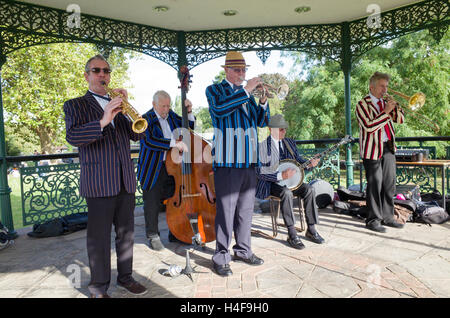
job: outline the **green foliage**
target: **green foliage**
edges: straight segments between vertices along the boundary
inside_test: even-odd
[[[391,75],[390,87],[397,91],[410,95],[420,91],[426,95],[426,103],[419,113],[428,117],[430,121],[437,123],[441,129],[437,134],[414,114],[407,114],[405,124],[396,126],[397,136],[448,136],[450,132],[448,124],[449,120],[449,53],[450,48],[449,33],[438,43],[424,30],[401,37],[383,46],[376,47],[368,52],[353,64],[351,75],[351,98],[352,132],[354,136],[358,135],[358,124],[354,114],[357,102],[368,93],[368,79],[376,71],[385,72]],[[337,63],[326,61],[318,61],[307,55],[295,52],[281,54],[294,60],[296,64],[302,64],[306,76],[291,83],[290,93],[283,106],[283,112],[290,124],[288,135],[296,139],[315,139],[339,137],[345,135],[345,116],[344,83],[343,73]],[[405,108],[408,103],[404,99],[394,96],[397,101]],[[443,148],[437,151],[442,155]],[[298,78],[305,74],[298,74]]]
[[[40,152],[53,153],[56,147],[65,144],[65,128],[62,104],[67,100],[84,94],[87,89],[87,84],[84,78],[84,67],[87,60],[98,53],[93,45],[81,44],[52,44],[50,45],[41,45],[18,50],[10,54],[2,70],[3,103],[5,112],[5,126],[10,128],[10,133],[14,134],[14,138],[21,143],[28,142],[39,146]],[[109,58],[109,62],[113,71],[110,87],[122,87],[126,81],[128,65],[125,61],[133,56],[121,49],[114,49]],[[21,147],[22,152],[29,153],[33,150]]]

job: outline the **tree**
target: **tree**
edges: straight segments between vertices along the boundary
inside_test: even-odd
[[[425,105],[419,112],[440,126],[440,130],[437,135],[448,136],[450,132],[448,127],[449,99],[448,74],[450,41],[448,32],[438,44],[425,30],[404,36],[384,45],[372,49],[354,63],[351,76],[352,135],[358,135],[358,124],[354,114],[356,103],[368,93],[368,79],[376,71],[386,72],[391,75],[390,87],[398,91],[411,95],[421,90],[427,97]],[[332,137],[339,137],[345,134],[344,80],[342,71],[337,63],[323,60],[315,60],[312,56],[294,52],[281,54],[291,58],[298,64],[302,63],[307,75],[305,79],[295,81],[292,85],[290,93],[284,105],[283,111],[290,124],[289,135],[296,139],[316,139]],[[411,114],[407,114],[406,123],[402,125],[396,125],[397,136],[425,136],[436,135],[432,128],[425,125]],[[393,96],[405,108],[406,102],[399,97]]]
[[[98,53],[93,45],[81,44],[52,44],[50,45],[41,45],[18,50],[10,54],[2,70],[2,77],[3,101],[5,112],[5,126],[9,127],[16,139],[22,140],[39,146],[41,152],[53,153],[56,147],[65,144],[65,128],[62,104],[67,100],[84,94],[87,89],[87,84],[84,78],[84,65],[88,59]],[[127,79],[128,59],[134,57],[122,49],[114,49],[108,59],[113,71],[112,76],[111,87],[122,87]]]

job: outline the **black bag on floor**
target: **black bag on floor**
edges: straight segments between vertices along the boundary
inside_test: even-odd
[[[13,237],[8,233],[8,229],[0,222],[0,250],[7,248],[9,246],[14,243]]]
[[[449,214],[441,207],[434,201],[422,204],[419,204],[414,215],[414,221],[429,224],[440,224],[444,223],[450,219]]]
[[[346,188],[342,186],[341,186],[337,188],[337,193],[341,201],[358,200],[365,200],[366,196],[365,192],[355,191],[349,190]]]
[[[58,236],[67,234],[87,228],[87,213],[78,213],[55,219],[39,224],[34,224],[32,232],[27,233],[28,236],[37,238],[41,238]]]

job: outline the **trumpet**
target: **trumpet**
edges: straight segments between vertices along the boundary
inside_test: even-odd
[[[426,97],[424,93],[418,92],[411,96],[407,96],[407,95],[399,92],[392,89],[388,88],[388,91],[394,94],[403,98],[408,101],[407,107],[401,108],[399,103],[389,94],[385,94],[385,100],[392,100],[396,102],[396,107],[402,109],[406,113],[414,117],[422,123],[433,129],[435,133],[438,133],[440,129],[438,125],[425,116],[417,112],[425,103]]]
[[[277,98],[281,100],[285,99],[289,92],[289,87],[286,83],[281,84],[278,88],[276,88],[271,85],[267,83],[262,83],[261,85],[260,83],[252,93],[253,97],[263,98],[261,97],[267,96],[268,98],[272,98],[275,96],[272,94],[276,94]]]
[[[113,89],[107,87],[105,82],[103,82],[102,85],[110,96],[112,99],[118,96],[122,98],[121,109],[122,107],[122,112],[132,123],[132,130],[136,133],[143,133],[147,129],[148,125],[147,120],[142,117],[131,104],[129,104],[123,94],[114,92]]]
[[[261,98],[267,96],[267,98],[272,98],[274,97],[273,93],[281,100],[283,100],[288,95],[289,91],[289,86],[285,83],[282,84],[277,88],[267,83],[261,82],[263,83],[258,84],[256,87],[250,94],[254,96],[254,97]],[[242,78],[240,78],[243,82],[247,82],[249,80],[245,80],[242,76]]]

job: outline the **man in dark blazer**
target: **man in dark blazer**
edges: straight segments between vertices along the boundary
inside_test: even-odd
[[[309,184],[304,183],[297,189],[293,191],[286,187],[277,183],[295,176],[295,170],[290,168],[283,171],[278,171],[279,161],[286,159],[292,159],[302,164],[308,161],[303,158],[299,154],[294,140],[285,137],[288,124],[280,113],[270,119],[269,125],[270,135],[267,139],[260,143],[260,148],[259,146],[261,166],[257,171],[257,175],[258,179],[256,196],[260,199],[265,199],[270,195],[281,198],[280,207],[285,224],[288,230],[288,236],[287,241],[293,248],[302,249],[305,247],[298,236],[294,225],[295,221],[293,213],[293,196],[299,196],[304,200],[305,206],[305,215],[307,226],[306,237],[312,241],[319,244],[323,243],[324,239],[320,236],[315,227],[319,220],[315,198],[315,193],[313,188]],[[308,168],[310,169],[318,165],[319,159],[313,158]]]
[[[136,178],[130,152],[130,139],[137,141],[143,135],[135,134],[131,128],[131,123],[121,112],[122,97],[117,97],[111,100],[107,95],[103,84],[108,85],[110,81],[111,68],[103,56],[97,54],[86,63],[84,76],[89,85],[89,91],[83,96],[65,102],[64,108],[66,127],[66,139],[71,145],[78,147],[80,164],[80,195],[86,198],[88,209],[87,248],[91,278],[88,288],[92,298],[109,298],[107,291],[110,282],[111,272],[110,256],[111,234],[111,228],[114,223],[116,235],[117,271],[118,269],[117,285],[133,294],[143,294],[148,290],[132,278],[132,269],[134,234],[134,217],[136,182]],[[127,92],[123,89],[117,89],[123,96],[127,97]]]
[[[233,275],[229,264],[231,257],[228,249],[234,232],[236,243],[233,247],[235,260],[242,261],[252,265],[263,265],[263,260],[255,255],[251,249],[251,227],[255,193],[256,179],[256,168],[259,164],[258,157],[258,140],[257,127],[266,127],[270,114],[266,96],[261,97],[258,105],[251,93],[263,81],[257,77],[248,80],[246,86],[242,86],[248,66],[240,52],[229,51],[226,56],[224,68],[225,69],[226,79],[219,83],[208,86],[206,92],[211,117],[214,129],[213,150],[212,148],[215,189],[216,193],[216,216],[215,220],[216,240],[216,249],[212,259],[215,271],[222,276]]]
[[[146,234],[151,248],[158,251],[165,248],[161,241],[158,226],[158,218],[161,202],[169,196],[173,189],[173,180],[168,176],[165,164],[165,160],[169,150],[174,147],[181,151],[188,151],[187,145],[184,142],[175,140],[173,133],[174,129],[182,127],[182,118],[171,110],[171,101],[170,96],[167,92],[160,90],[155,93],[153,97],[153,108],[142,116],[148,121],[148,128],[145,132],[145,138],[141,139],[137,175],[143,191],[144,211]],[[195,118],[192,112],[192,104],[187,98],[184,105],[187,109],[190,128],[194,129]],[[168,238],[173,240],[170,233]]]
[[[384,100],[388,87],[390,77],[387,73],[375,72],[369,80],[369,94],[359,101],[356,107],[355,111],[359,126],[359,135],[360,153],[366,173],[367,185],[366,194],[366,202],[369,209],[366,221],[366,228],[374,231],[383,233],[387,231],[383,225],[396,228],[402,228],[403,224],[394,221],[394,200],[396,180],[396,164],[395,153],[396,149],[394,123],[400,124],[404,122],[404,111],[397,107],[394,100]]]

